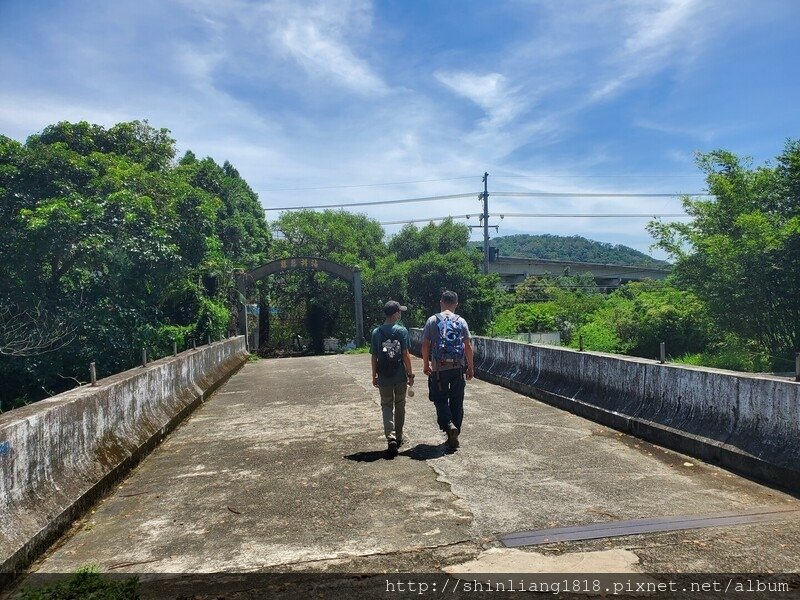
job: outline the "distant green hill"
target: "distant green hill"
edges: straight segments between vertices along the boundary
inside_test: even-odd
[[[627,246],[594,241],[580,236],[534,235],[522,234],[492,238],[491,245],[498,248],[500,256],[507,256],[610,264],[663,267],[671,266],[668,262],[659,260]],[[471,242],[471,244],[480,246],[482,242]]]

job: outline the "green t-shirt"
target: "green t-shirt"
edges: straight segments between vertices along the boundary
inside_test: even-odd
[[[410,337],[407,329],[397,323],[391,324],[384,324],[374,329],[371,338],[371,354],[377,357],[381,351],[382,342],[391,338],[393,331],[395,334],[395,338],[400,341],[401,349],[404,352],[410,348]],[[379,373],[378,378],[379,386],[387,386],[405,382],[407,379],[406,368],[402,362],[393,375],[387,378]]]

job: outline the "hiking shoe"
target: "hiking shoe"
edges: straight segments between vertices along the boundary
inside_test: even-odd
[[[392,439],[388,441],[387,456],[389,458],[394,458],[398,453],[398,441]]]
[[[398,448],[402,447],[405,443],[406,442],[405,438],[401,437],[398,437],[397,440],[397,444]]]
[[[453,425],[450,425],[447,432],[447,444],[449,448],[454,449],[459,448],[459,442],[458,438],[459,432],[457,428]]]

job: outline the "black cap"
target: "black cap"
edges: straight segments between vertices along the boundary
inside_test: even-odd
[[[386,316],[390,316],[398,312],[403,312],[407,311],[407,307],[402,305],[398,302],[393,300],[389,300],[384,307],[384,312]]]

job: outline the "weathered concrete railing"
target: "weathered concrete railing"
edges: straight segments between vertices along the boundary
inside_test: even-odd
[[[239,336],[160,360],[98,381],[97,387],[83,386],[0,416],[0,585],[27,564],[103,494],[111,485],[154,447],[171,430],[247,360],[244,336]]]
[[[598,422],[784,488],[800,491],[800,384],[783,379],[722,370],[664,364],[644,359],[474,337],[475,367],[479,377]],[[418,354],[421,330],[411,330],[412,348]]]

